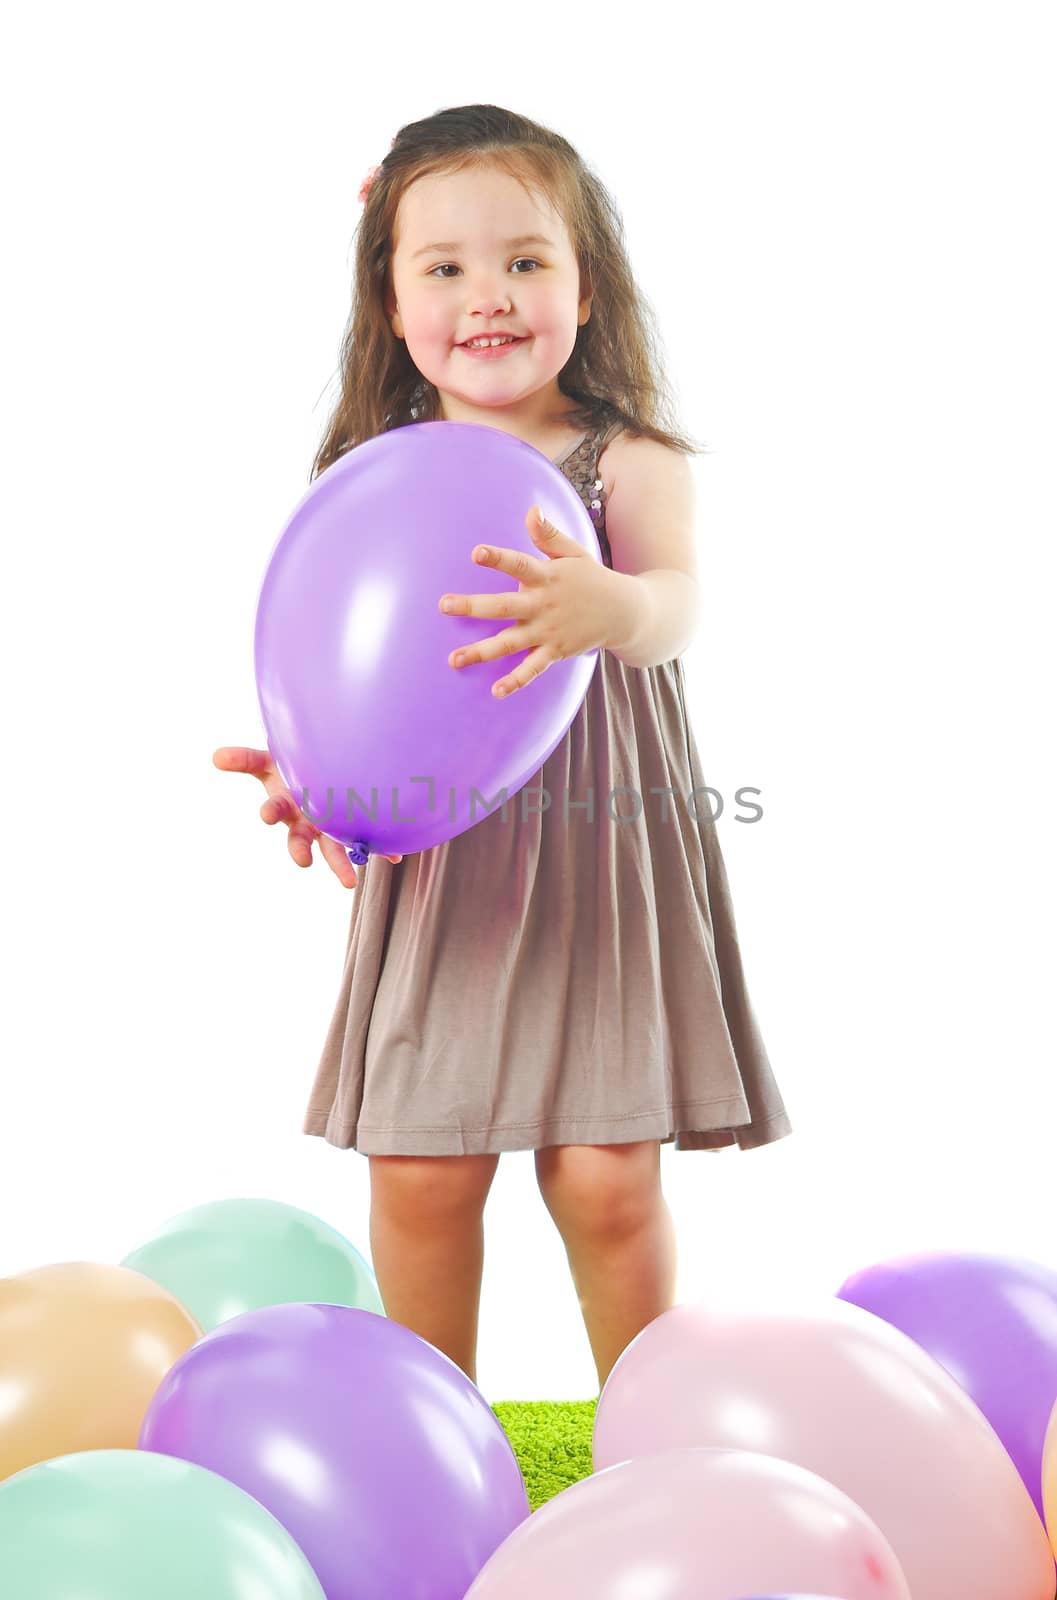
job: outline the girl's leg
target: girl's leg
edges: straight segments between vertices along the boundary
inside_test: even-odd
[[[677,1259],[674,1225],[660,1186],[660,1140],[614,1145],[545,1147],[535,1152],[537,1179],[543,1199],[562,1236],[596,1366],[600,1391],[621,1353],[644,1327],[675,1304]]]
[[[476,1384],[476,1346],[484,1252],[483,1210],[499,1159],[498,1153],[475,1156],[369,1156],[371,1179],[370,1239],[373,1264],[387,1316],[412,1330],[454,1361]]]

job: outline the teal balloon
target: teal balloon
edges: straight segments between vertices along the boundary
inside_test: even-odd
[[[206,1333],[243,1312],[289,1302],[332,1303],[385,1315],[374,1272],[356,1248],[331,1226],[302,1209],[268,1199],[230,1199],[204,1204],[173,1217],[120,1263],[154,1280],[175,1295]]]
[[[52,1458],[19,1471],[0,1483],[0,1595],[16,1600],[245,1600],[252,1595],[277,1600],[326,1600],[322,1586],[299,1545],[277,1519],[254,1497],[207,1468],[160,1453],[123,1449],[86,1451]]]

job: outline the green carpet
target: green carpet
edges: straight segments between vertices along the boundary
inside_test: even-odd
[[[588,1401],[556,1402],[498,1402],[492,1408],[508,1437],[519,1463],[532,1511],[573,1483],[590,1475],[593,1469],[591,1446],[597,1399]]]

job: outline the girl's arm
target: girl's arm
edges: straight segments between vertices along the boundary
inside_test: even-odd
[[[606,509],[606,529],[615,574],[623,581],[625,609],[608,650],[627,665],[642,668],[658,664],[680,655],[696,636],[700,621],[700,598],[695,545],[695,485],[688,456],[654,440],[621,438],[607,453],[613,472]]]
[[[624,642],[608,646],[609,651],[628,666],[643,668],[659,664],[681,655],[696,635],[700,621],[700,594],[697,580],[676,569],[658,569],[637,575],[616,574],[628,580],[626,622],[620,637]]]

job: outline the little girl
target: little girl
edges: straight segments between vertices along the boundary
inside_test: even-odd
[[[414,856],[369,857],[353,905],[343,981],[305,1116],[304,1131],[369,1157],[371,1254],[386,1312],[443,1351],[474,1380],[484,1244],[483,1209],[501,1152],[532,1149],[540,1191],[565,1245],[601,1387],[626,1344],[675,1301],[675,1235],[660,1184],[660,1144],[695,1150],[762,1146],[792,1131],[747,995],[728,884],[686,707],[681,656],[698,627],[690,441],[670,424],[670,405],[613,201],[570,144],[539,124],[491,104],[449,108],[403,127],[362,186],[354,299],[342,349],[342,392],[311,477],[356,445],[390,428],[439,419],[498,427],[540,450],[576,487],[594,521],[604,564],[586,561],[565,530],[548,528],[528,506],[525,520],[538,551],[503,615],[484,596],[436,596],[480,620],[480,643],[450,658],[450,671],[508,655],[507,693],[533,693],[532,679],[555,660],[599,646],[598,668],[565,737],[522,792],[459,836]],[[282,783],[268,751],[219,749],[215,765],[259,776],[267,792],[262,819],[287,822],[293,859],[310,866],[314,840],[343,884],[358,884],[345,848],[313,827]],[[512,530],[496,529],[492,560],[501,567]],[[513,342],[475,352],[486,335]],[[421,505],[422,539],[429,539],[429,504]]]

